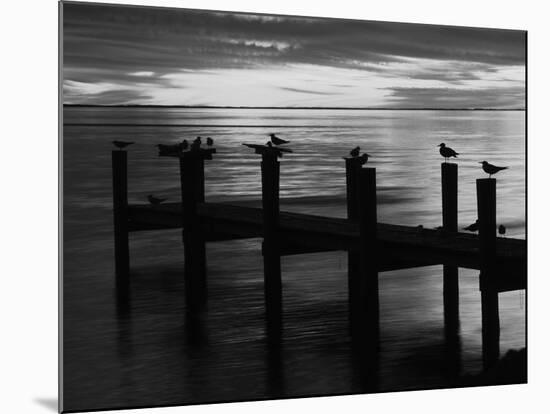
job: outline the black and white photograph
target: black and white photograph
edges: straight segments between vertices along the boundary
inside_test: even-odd
[[[207,10],[180,8],[63,1],[59,3],[60,115],[60,411],[67,412],[206,404],[520,384],[527,384],[527,30]]]

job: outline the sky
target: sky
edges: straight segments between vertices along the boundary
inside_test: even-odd
[[[138,104],[147,105],[266,106],[297,107],[465,108],[521,109],[525,107],[525,32],[519,31],[366,21],[261,15],[181,9],[134,7],[78,3],[63,3],[63,103],[68,104],[120,105]]]

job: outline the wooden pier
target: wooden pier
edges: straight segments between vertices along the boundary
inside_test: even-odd
[[[207,303],[206,242],[252,238],[263,238],[265,306],[268,330],[277,338],[282,328],[283,296],[281,277],[281,256],[328,251],[348,251],[348,282],[351,331],[354,337],[367,338],[366,343],[375,348],[378,344],[379,326],[378,279],[380,272],[431,265],[443,264],[445,337],[451,342],[457,335],[459,324],[459,267],[480,270],[484,367],[490,367],[499,358],[499,331],[498,292],[526,289],[526,240],[496,237],[496,179],[477,179],[479,235],[457,232],[457,164],[441,163],[442,183],[442,229],[430,229],[381,223],[377,219],[376,184],[376,169],[362,167],[358,158],[345,159],[347,206],[347,219],[279,211],[279,157],[283,154],[275,148],[250,145],[261,157],[262,207],[247,207],[229,203],[211,203],[204,200],[204,164],[216,151],[212,148],[187,151],[177,155],[180,165],[182,202],[153,205],[129,205],[127,199],[127,155],[125,151],[113,151],[113,190],[117,284],[129,283],[130,266],[128,240],[129,232],[182,228],[185,260],[184,272],[186,307],[191,314],[202,311]]]

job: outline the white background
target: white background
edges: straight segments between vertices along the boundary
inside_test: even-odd
[[[57,57],[58,25],[56,0],[10,1],[4,3],[0,19],[0,80],[1,192],[0,233],[2,242],[0,256],[0,411],[8,413],[51,413],[55,410],[57,394],[57,159]],[[152,1],[131,1],[137,4],[318,16],[521,29],[529,30],[528,147],[529,181],[528,187],[529,277],[528,313],[529,385],[452,390],[392,393],[386,394],[168,408],[124,411],[128,413],[253,413],[257,412],[274,413],[282,411],[354,412],[460,413],[486,410],[505,413],[548,412],[550,388],[549,369],[549,317],[550,288],[545,261],[550,252],[543,237],[550,237],[546,215],[550,187],[547,170],[550,109],[548,92],[550,23],[542,2],[477,0],[443,1],[373,1],[341,0],[330,2],[295,0],[259,1],[250,0]]]

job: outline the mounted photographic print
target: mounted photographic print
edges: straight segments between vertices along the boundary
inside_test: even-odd
[[[61,2],[60,11],[62,251],[61,268],[61,408],[64,412],[246,401],[526,383],[526,31],[73,2]]]

